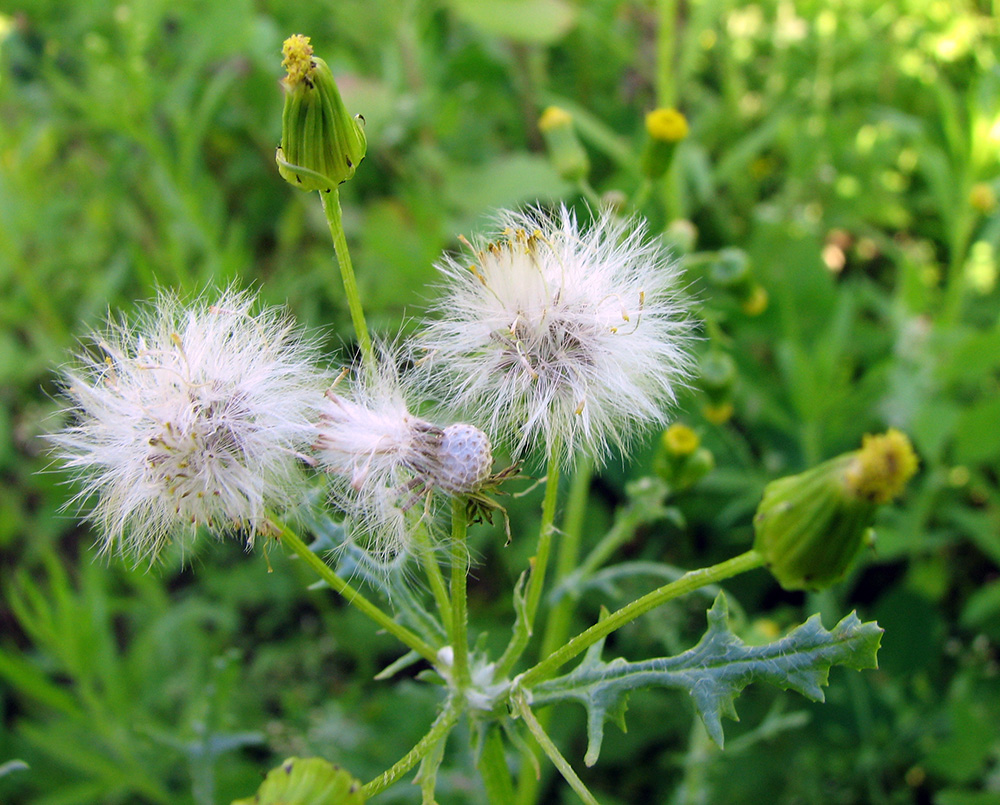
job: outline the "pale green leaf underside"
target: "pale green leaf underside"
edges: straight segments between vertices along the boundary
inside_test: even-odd
[[[785,637],[763,646],[748,646],[729,628],[727,599],[720,592],[708,614],[709,629],[695,647],[674,657],[632,662],[619,658],[606,663],[600,658],[603,640],[590,648],[581,663],[569,674],[542,683],[530,690],[532,707],[563,701],[577,701],[586,708],[588,717],[588,748],[585,760],[588,766],[596,762],[602,742],[605,720],[613,720],[623,728],[628,695],[633,689],[657,686],[687,690],[712,739],[721,747],[723,743],[722,715],[738,721],[734,700],[746,686],[754,682],[765,682],[798,692],[815,701],[824,701],[823,687],[828,683],[829,668],[839,664],[858,670],[877,667],[876,656],[883,630],[874,622],[862,623],[853,611],[828,632],[816,614]]]

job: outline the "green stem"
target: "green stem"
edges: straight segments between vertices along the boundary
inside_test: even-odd
[[[506,761],[500,727],[496,723],[487,728],[478,764],[479,769],[487,794],[488,801],[493,805],[509,805],[515,801],[515,795],[510,771]]]
[[[410,770],[442,740],[446,738],[462,712],[463,706],[461,697],[452,697],[432,725],[428,733],[402,758],[383,774],[364,785],[362,790],[367,800],[385,789]]]
[[[586,178],[582,178],[577,183],[578,189],[583,196],[592,207],[595,212],[601,209],[601,197]]]
[[[548,462],[545,492],[536,554],[532,561],[525,599],[525,619],[523,625],[518,624],[504,653],[498,662],[495,678],[500,679],[509,673],[523,653],[531,636],[535,617],[541,598],[551,546],[559,481],[559,468],[558,457],[561,445],[553,445]]]
[[[599,640],[631,621],[666,602],[700,588],[761,566],[765,561],[759,553],[752,549],[743,554],[710,567],[687,572],[679,579],[655,590],[625,606],[578,635],[522,675],[518,681],[521,686],[527,688],[549,677],[564,664],[584,651]]]
[[[530,632],[539,605],[551,550],[560,471],[557,457],[554,452],[548,462],[545,490],[536,556],[532,568],[526,595],[526,608]]]
[[[653,188],[653,183],[649,178],[644,177],[634,195],[631,202],[631,206],[635,211],[640,212],[650,198]]]
[[[553,582],[557,585],[571,574],[577,566],[581,534],[594,467],[593,457],[585,455],[580,458],[568,495],[560,538]],[[567,639],[575,601],[571,595],[564,595],[553,608],[546,625],[540,655],[546,657]]]
[[[562,755],[535,717],[525,700],[523,690],[519,692],[512,700],[516,713],[520,716],[539,745],[582,801],[588,805],[600,805]]]
[[[605,535],[584,559],[579,568],[579,578],[584,581],[595,572],[624,544],[634,537],[638,526],[643,520],[642,514],[630,508],[619,515],[615,522]]]
[[[452,619],[451,608],[448,592],[442,572],[430,543],[430,539],[425,526],[421,525],[416,531],[417,547],[419,554],[419,559],[424,569],[441,618],[441,622],[449,630]]]
[[[452,502],[451,588],[451,644],[453,651],[453,678],[458,690],[463,691],[469,687],[470,681],[467,631],[468,627],[467,608],[467,596],[468,552],[466,543],[467,521],[467,503],[464,497],[455,497]]]
[[[674,82],[678,16],[677,11],[677,0],[661,0],[657,3],[658,11],[656,91],[657,103],[660,108],[672,107],[675,103],[676,87]]]
[[[416,652],[433,664],[438,662],[437,654],[433,648],[416,634],[396,621],[336,574],[333,569],[308,547],[298,534],[281,521],[272,518],[271,522],[280,531],[280,541],[292,550],[316,571],[320,578],[343,597],[348,603],[358,609],[387,631],[395,636],[408,647]]]
[[[335,251],[353,324],[365,365],[370,369],[374,367],[374,351],[365,318],[343,227],[339,191],[335,189],[329,192],[319,192],[332,238]]]

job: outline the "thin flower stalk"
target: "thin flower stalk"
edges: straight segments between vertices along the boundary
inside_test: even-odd
[[[466,500],[456,496],[452,501],[451,567],[451,644],[453,651],[453,681],[459,691],[466,689],[470,683],[469,654],[468,650],[467,577],[469,565],[468,549],[466,544],[467,526]]]
[[[655,590],[623,607],[576,636],[540,662],[518,677],[516,681],[519,686],[527,688],[548,678],[563,665],[584,651],[599,640],[640,616],[669,601],[705,586],[762,566],[764,562],[763,557],[753,549],[735,557],[712,566],[687,572],[679,579]]]
[[[328,192],[320,192],[324,210],[331,235],[347,301],[359,347],[367,371],[373,371],[375,363],[375,353],[371,337],[369,333],[342,222],[342,215],[338,188]]]
[[[376,605],[371,602],[347,582],[339,577],[331,567],[308,547],[298,534],[286,524],[276,519],[271,521],[279,535],[280,541],[300,557],[333,589],[343,597],[346,602],[358,609],[381,627],[396,637],[408,647],[434,665],[438,662],[437,652],[425,641],[406,627],[398,623]]]

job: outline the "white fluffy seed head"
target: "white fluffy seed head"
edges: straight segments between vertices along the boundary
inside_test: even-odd
[[[439,266],[446,279],[445,293],[437,307],[441,317],[428,327],[421,339],[438,382],[441,396],[512,448],[520,456],[540,441],[557,458],[570,459],[581,448],[602,459],[613,445],[624,450],[641,427],[665,423],[667,412],[688,373],[689,309],[677,290],[678,270],[637,221],[622,221],[606,213],[588,227],[580,227],[573,213],[563,207],[550,215],[537,210],[501,213],[499,240],[476,244],[471,262],[447,256]]]
[[[429,508],[434,490],[453,497],[477,493],[491,473],[492,454],[489,440],[483,432],[471,425],[461,424],[440,427],[410,413],[406,402],[407,382],[397,371],[398,357],[383,346],[375,370],[360,369],[344,389],[338,384],[327,392],[314,447],[318,462],[330,475],[334,502],[345,512],[352,536],[382,562],[412,550],[414,528]]]
[[[84,479],[78,499],[97,498],[91,517],[103,531],[102,552],[116,548],[135,559],[154,559],[166,542],[204,523],[220,534],[242,530],[251,542],[270,508],[281,510],[297,506],[306,489],[301,460],[310,443],[317,397],[327,377],[315,367],[314,349],[300,337],[291,320],[277,309],[254,312],[255,297],[229,289],[213,301],[203,297],[187,305],[165,292],[138,323],[113,322],[107,333],[93,338],[101,354],[86,353],[63,375],[73,423],[51,438],[60,459]]]

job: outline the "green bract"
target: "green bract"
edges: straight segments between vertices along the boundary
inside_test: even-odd
[[[866,542],[865,536],[871,526],[876,508],[901,492],[906,482],[917,469],[917,460],[908,439],[900,431],[890,430],[886,435],[866,436],[861,449],[834,458],[800,474],[776,480],[767,486],[754,519],[756,537],[754,547],[764,558],[766,565],[785,589],[822,589],[838,581]]]
[[[647,135],[646,143],[641,159],[642,172],[648,179],[655,180],[663,176],[671,165],[678,143],[687,137],[689,132],[687,120],[678,110],[670,108],[661,108],[648,113],[645,120]]]
[[[324,60],[314,56],[307,36],[295,35],[286,40],[283,50],[285,58],[282,63],[288,73],[282,84],[286,91],[282,122],[282,139],[276,155],[279,172],[286,181],[303,190],[330,191],[353,176],[357,166],[365,156],[367,144],[360,117],[351,117],[344,105],[330,69]]]
[[[545,141],[554,167],[562,178],[568,181],[578,181],[588,176],[590,168],[589,159],[575,132],[572,116],[560,107],[550,106],[543,113],[539,120],[538,125]]]

